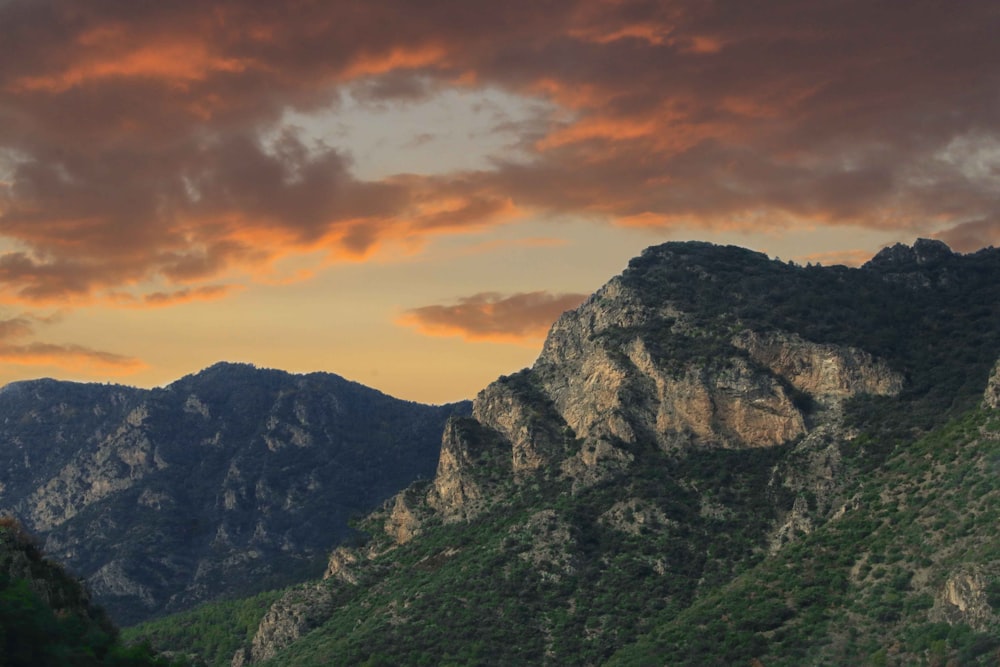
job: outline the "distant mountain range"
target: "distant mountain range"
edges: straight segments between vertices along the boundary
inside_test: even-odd
[[[350,535],[349,518],[362,515],[411,482],[433,475],[443,424],[450,415],[468,413],[468,404],[428,406],[402,401],[331,374],[296,375],[225,362],[155,390],[43,380],[13,383],[0,390],[0,509],[15,516],[42,541],[44,551],[84,578],[97,599],[119,623],[131,623],[215,598],[249,594],[321,573],[327,552]]]

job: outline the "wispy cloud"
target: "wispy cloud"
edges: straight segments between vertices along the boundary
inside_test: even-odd
[[[110,295],[110,302],[115,305],[133,308],[157,308],[199,301],[213,301],[224,297],[233,291],[241,288],[241,286],[233,285],[207,285],[197,287],[176,289],[171,291],[161,291],[145,293],[138,297],[126,292],[115,292]]]
[[[498,293],[482,293],[458,299],[456,303],[448,305],[429,305],[408,310],[396,320],[399,324],[413,327],[425,335],[438,336],[460,336],[467,340],[535,345],[544,337],[549,328],[559,315],[579,305],[587,296],[580,294],[555,294],[539,291],[506,295]]]
[[[27,315],[21,315],[0,320],[0,363],[24,365],[42,365],[53,366],[67,370],[100,372],[104,374],[122,375],[138,371],[146,366],[142,361],[132,357],[94,349],[74,344],[57,344],[32,340],[35,336],[37,325],[46,323],[45,319]]]

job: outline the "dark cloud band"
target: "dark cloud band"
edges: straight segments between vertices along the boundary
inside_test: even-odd
[[[945,233],[965,246],[991,240],[1000,209],[996,175],[1000,168],[1000,14],[994,1],[904,4],[887,0],[699,3],[578,1],[432,4],[384,0],[351,5],[340,3],[202,2],[140,3],[13,0],[0,4],[0,174],[0,240],[14,249],[0,256],[0,294],[27,302],[78,299],[159,280],[187,289],[297,253],[324,249],[334,256],[364,257],[388,242],[500,223],[527,212],[577,215],[630,225],[752,229],[824,224]],[[490,169],[442,175],[408,175],[367,182],[356,177],[342,147],[312,144],[279,124],[286,110],[335,109],[346,86],[365,104],[404,104],[452,88],[497,87],[524,98],[545,99],[560,111],[520,129],[524,161],[494,160]]]

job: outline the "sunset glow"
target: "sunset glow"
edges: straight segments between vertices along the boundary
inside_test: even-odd
[[[905,5],[889,2],[764,4],[572,0],[556,3],[287,3],[213,1],[197,3],[74,3],[67,0],[11,0],[0,5],[0,383],[41,376],[156,386],[222,359],[293,370],[334,372],[404,398],[434,402],[470,397],[493,378],[531,363],[551,322],[624,267],[643,247],[669,240],[695,239],[742,245],[795,261],[858,264],[887,244],[934,236],[965,252],[1000,243],[1000,16],[993,2]]]

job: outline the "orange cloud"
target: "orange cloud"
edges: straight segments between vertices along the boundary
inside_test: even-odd
[[[425,306],[408,310],[396,320],[398,324],[414,327],[422,334],[433,336],[462,336],[465,340],[522,344],[535,344],[544,337],[552,323],[564,312],[578,306],[587,296],[580,294],[555,294],[539,291],[506,295],[495,293],[482,293],[459,299],[457,304]]]
[[[15,79],[8,88],[14,93],[31,92],[61,93],[70,88],[116,77],[161,79],[175,86],[207,78],[210,73],[237,73],[247,69],[248,61],[232,58],[218,57],[210,53],[206,45],[195,42],[178,41],[164,44],[140,45],[126,52],[110,54],[106,57],[83,63],[73,63],[63,70],[42,76],[31,76]]]
[[[341,76],[347,80],[382,74],[398,70],[418,69],[443,62],[447,54],[447,50],[442,45],[423,45],[416,48],[394,47],[384,52],[359,54],[355,60],[343,70]]]
[[[73,344],[56,344],[26,340],[34,336],[37,324],[44,323],[52,320],[25,314],[11,318],[0,320],[0,363],[10,363],[20,365],[33,365],[54,366],[68,370],[97,371],[119,375],[135,372],[147,367],[142,361],[131,357],[93,349]]]
[[[24,315],[0,321],[0,341],[23,338],[29,336],[33,333],[34,329],[32,318]]]
[[[550,133],[537,143],[537,148],[543,151],[553,148],[587,140],[598,139],[613,141],[625,139],[636,139],[656,135],[660,129],[654,121],[648,120],[637,122],[632,120],[616,121],[611,119],[598,117],[585,119],[573,123],[564,128]]]
[[[0,343],[0,362],[33,366],[55,366],[65,370],[95,372],[117,375],[124,375],[138,372],[148,366],[139,359],[101,351],[77,345],[61,345],[37,342],[22,345],[10,345]]]
[[[623,39],[638,39],[643,40],[653,45],[660,45],[667,41],[665,35],[669,33],[669,26],[639,23],[623,26],[609,32],[605,31],[585,30],[574,30],[568,33],[574,37],[600,44],[604,44]]]

